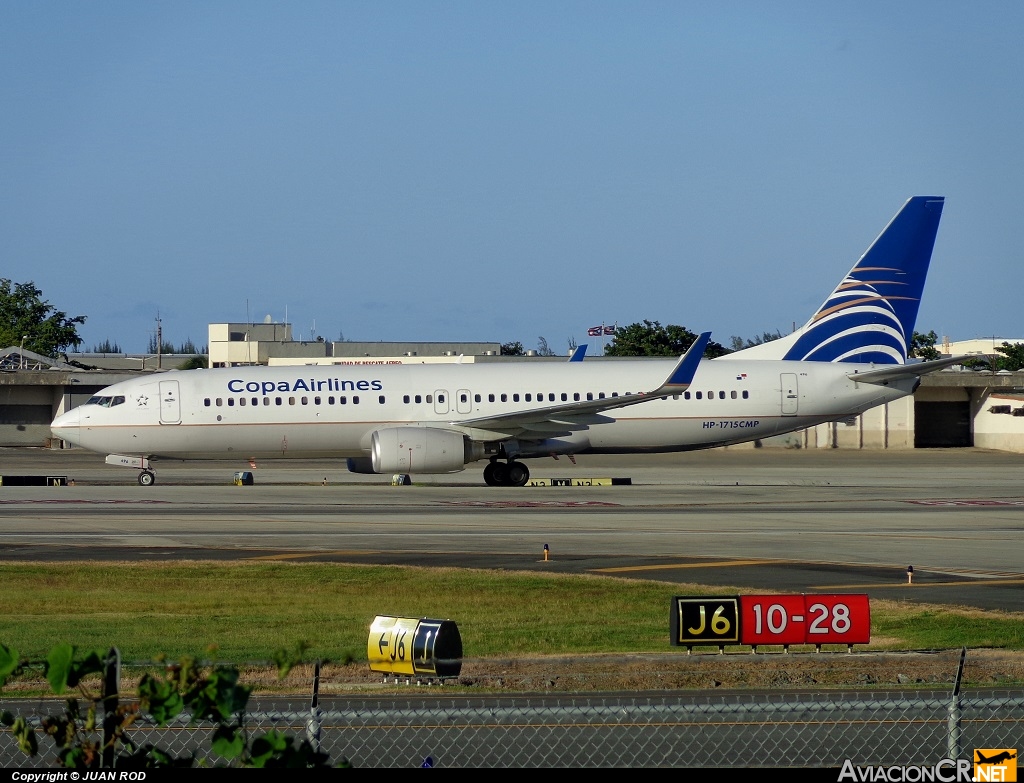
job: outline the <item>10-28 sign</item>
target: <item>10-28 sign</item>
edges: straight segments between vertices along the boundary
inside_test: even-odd
[[[679,646],[741,644],[745,645],[842,644],[867,644],[870,640],[870,614],[868,596],[863,594],[829,594],[825,595],[754,595],[719,597],[673,597],[670,624],[672,645]]]

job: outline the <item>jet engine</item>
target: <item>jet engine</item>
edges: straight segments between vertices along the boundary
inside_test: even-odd
[[[467,439],[461,433],[436,428],[420,427],[400,427],[377,430],[371,436],[371,454],[372,468],[375,473],[449,473],[462,471],[467,462],[482,458],[482,446]]]

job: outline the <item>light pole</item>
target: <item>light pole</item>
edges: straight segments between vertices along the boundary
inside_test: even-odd
[[[23,335],[21,342],[19,353],[19,369],[24,369],[25,365],[23,352],[25,340],[28,339],[28,335]]]

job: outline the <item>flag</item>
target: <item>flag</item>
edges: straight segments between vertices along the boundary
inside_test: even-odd
[[[603,332],[603,326],[596,326],[588,329],[588,336],[601,336]]]
[[[616,326],[603,326],[603,335],[614,335],[616,332]]]

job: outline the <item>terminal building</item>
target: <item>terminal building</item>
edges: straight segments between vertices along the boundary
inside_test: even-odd
[[[874,449],[902,449],[940,447],[975,447],[1024,453],[1024,373],[948,369],[924,377],[915,395],[869,410],[863,415],[772,438],[767,441],[728,448],[759,447]],[[175,369],[193,356],[71,354],[67,362],[50,359],[15,347],[0,350],[0,446],[62,447],[51,439],[49,424],[59,414],[83,403],[105,386],[145,373]],[[209,365],[214,366],[297,364],[397,364],[439,362],[565,361],[565,357],[501,357],[499,343],[347,342],[293,341],[290,325],[277,323],[247,324],[224,323],[209,326]],[[991,355],[1004,339],[942,344],[943,352]],[[588,357],[586,361],[616,361],[599,357]]]

